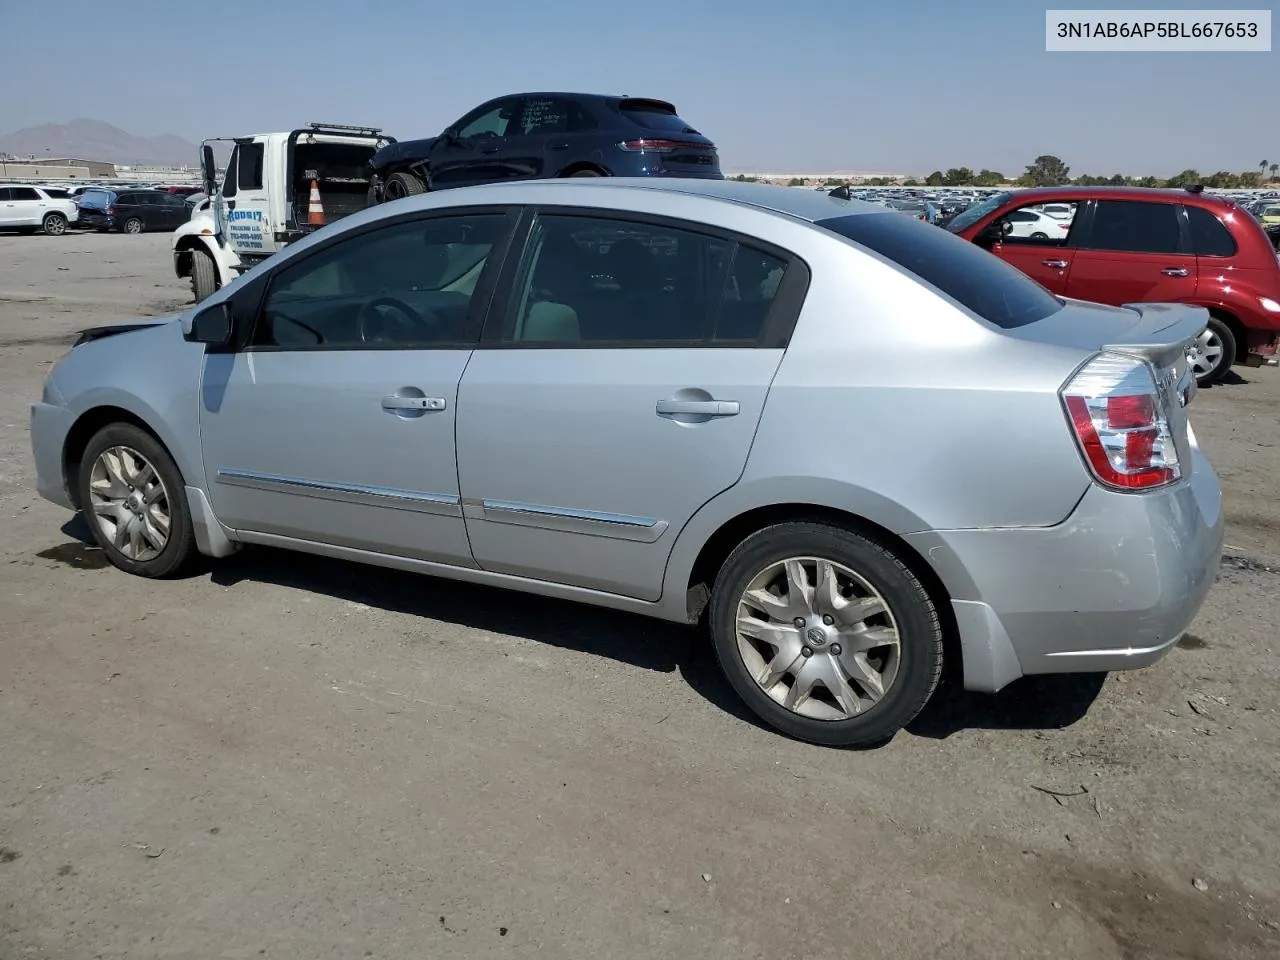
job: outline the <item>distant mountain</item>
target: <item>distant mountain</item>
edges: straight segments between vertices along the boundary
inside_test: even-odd
[[[79,118],[64,124],[47,124],[0,135],[0,153],[10,153],[23,160],[29,156],[97,160],[123,164],[194,165],[198,163],[198,147],[182,138],[169,134],[152,137],[138,137],[103,121]]]

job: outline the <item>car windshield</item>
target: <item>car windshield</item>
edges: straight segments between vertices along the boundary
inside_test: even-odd
[[[954,233],[963,231],[1012,198],[1013,194],[1008,190],[994,195],[981,202],[967,208],[946,224],[944,228]]]
[[[819,221],[816,225],[855,242],[896,264],[985,320],[1004,329],[1019,327],[1048,317],[1062,308],[1062,302],[1022,272],[969,242],[914,219],[891,214],[869,213],[851,215]]]

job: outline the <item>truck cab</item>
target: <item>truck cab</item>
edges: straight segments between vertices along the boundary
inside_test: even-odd
[[[210,201],[196,210],[189,221],[175,231],[172,243],[175,273],[190,279],[196,302],[201,301],[241,273],[324,224],[366,208],[370,185],[369,160],[378,149],[396,141],[372,127],[313,123],[304,128],[231,139],[232,151],[221,178],[216,175],[212,145],[217,139],[202,142],[201,167]],[[313,186],[318,197],[318,209],[313,209]]]

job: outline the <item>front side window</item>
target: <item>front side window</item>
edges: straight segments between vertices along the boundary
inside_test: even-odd
[[[226,168],[222,193],[223,197],[228,198],[235,196],[237,191],[237,163],[241,148],[238,144],[233,150]]]
[[[819,226],[855,242],[896,264],[992,324],[1007,329],[1019,327],[1045,318],[1062,309],[1062,302],[1019,270],[975,245],[935,227],[893,213],[873,213],[849,215],[817,222]]]
[[[946,224],[945,230],[955,233],[962,232],[1002,206],[1015,196],[1011,192],[1005,191],[991,196],[981,202],[967,208]]]
[[[1008,244],[1062,246],[1067,244],[1075,219],[1073,210],[1065,217],[1052,217],[1039,205],[1014,209],[1001,217],[1001,242]]]
[[[479,115],[464,121],[457,134],[460,139],[477,138],[500,138],[507,135],[509,125],[515,114],[518,101],[503,101],[489,108]]]
[[[1145,201],[1111,200],[1098,200],[1091,230],[1086,246],[1091,249],[1124,252],[1165,254],[1179,253],[1181,249],[1181,234],[1179,220],[1180,205],[1173,203],[1157,203]]]
[[[253,338],[253,345],[301,348],[395,347],[475,342],[478,337],[478,315],[472,311],[472,298],[493,247],[507,234],[508,220],[503,214],[477,214],[401,222],[351,237],[284,267],[272,278]]]
[[[508,342],[596,346],[611,344],[675,345],[698,343],[752,344],[762,335],[788,263],[780,257],[746,243],[669,226],[602,217],[546,215],[537,219],[516,287],[505,337]]]
[[[239,190],[254,190],[261,189],[263,185],[263,167],[265,147],[263,143],[249,143],[238,146],[239,156],[237,182]]]

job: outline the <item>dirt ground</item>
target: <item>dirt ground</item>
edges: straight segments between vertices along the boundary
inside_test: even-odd
[[[45,373],[80,327],[180,309],[190,296],[170,268],[167,235],[0,237],[0,958],[85,958],[878,958],[1273,958],[1280,956],[1280,599],[1280,370],[1250,368],[1193,400],[1193,421],[1226,486],[1229,556],[1191,635],[1161,664],[1133,674],[1020,682],[995,698],[942,690],[912,729],[876,751],[837,751],[795,744],[752,723],[731,697],[698,633],[628,616],[267,550],[250,550],[181,582],[151,583],[106,568],[79,521],[35,496],[26,418]]]

